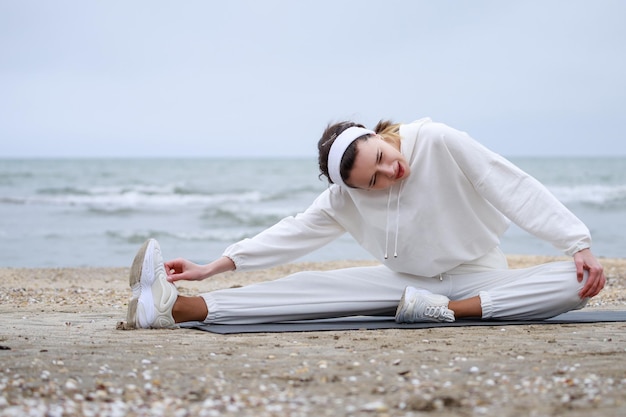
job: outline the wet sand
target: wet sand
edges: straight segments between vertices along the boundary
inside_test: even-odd
[[[626,416],[626,323],[563,325],[502,326],[408,330],[343,331],[267,334],[218,335],[189,329],[117,331],[116,324],[124,319],[129,296],[127,268],[64,269],[0,269],[0,416],[272,416],[416,416],[431,415],[460,416],[483,415],[514,416],[591,415]],[[178,284],[182,294],[187,295],[275,278],[303,269],[326,269],[367,264],[363,262],[334,262],[318,264],[295,264],[255,273],[229,273],[203,282]],[[609,280],[606,289],[589,303],[587,309],[626,310],[626,259],[602,259]],[[509,256],[510,267],[522,267],[561,258]]]

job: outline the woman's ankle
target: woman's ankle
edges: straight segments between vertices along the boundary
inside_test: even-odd
[[[176,323],[192,321],[204,321],[208,314],[206,303],[202,297],[197,296],[191,297],[181,296],[179,295],[172,309],[172,315]]]
[[[482,318],[482,309],[481,300],[479,296],[475,296],[467,299],[454,301],[450,301],[448,307],[450,310],[454,311],[456,318],[471,317],[475,317]]]

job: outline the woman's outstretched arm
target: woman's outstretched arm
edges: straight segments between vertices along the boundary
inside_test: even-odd
[[[165,267],[168,281],[173,282],[181,280],[196,281],[202,280],[214,275],[225,272],[235,270],[235,264],[230,258],[223,256],[208,264],[202,265],[196,264],[186,259],[180,258],[165,262]]]

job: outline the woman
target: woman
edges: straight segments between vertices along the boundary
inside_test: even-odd
[[[486,149],[467,134],[427,118],[401,125],[382,120],[373,131],[348,121],[328,126],[318,144],[320,170],[331,184],[305,212],[283,220],[254,237],[228,247],[221,258],[202,266],[181,258],[163,263],[157,241],[149,240],[140,249],[131,268],[130,283],[134,293],[128,308],[128,325],[138,327],[176,327],[176,323],[188,321],[237,324],[269,322],[359,315],[394,314],[398,322],[432,321],[449,322],[466,316],[487,319],[544,319],[584,306],[589,298],[598,294],[606,282],[602,267],[590,251],[591,239],[588,229],[541,184],[502,157]],[[322,272],[305,271],[277,280],[240,288],[215,291],[195,297],[178,296],[174,282],[180,280],[201,280],[226,271],[254,270],[289,262],[334,240],[346,231],[382,265]],[[573,257],[574,262],[556,262],[525,269],[509,270],[498,244],[510,221]]]

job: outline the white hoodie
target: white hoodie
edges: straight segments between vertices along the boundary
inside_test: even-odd
[[[499,239],[508,227],[509,219],[525,230],[550,243],[570,256],[592,244],[588,228],[536,180],[505,159],[482,146],[465,133],[425,118],[400,127],[401,151],[411,168],[410,175],[390,189],[377,191],[360,190],[332,185],[320,195],[306,211],[293,217],[288,217],[252,238],[243,240],[227,248],[223,255],[232,259],[239,271],[259,269],[289,262],[321,247],[347,232],[375,258],[392,270],[422,276],[435,276],[483,256],[499,244]]]

